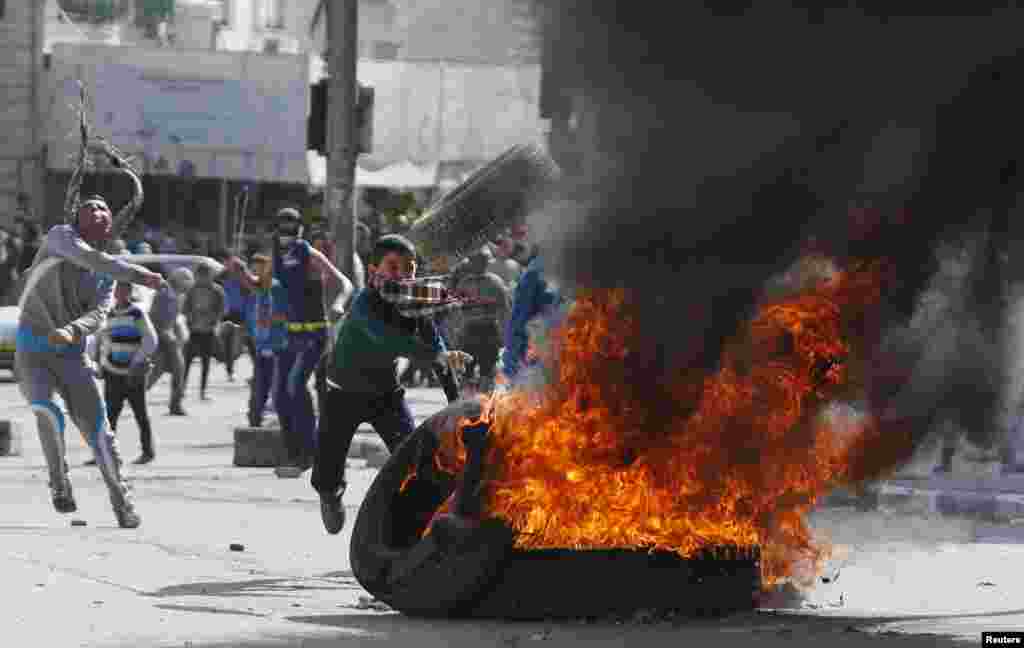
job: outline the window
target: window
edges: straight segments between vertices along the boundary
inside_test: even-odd
[[[284,29],[284,0],[264,0],[264,27],[270,29]]]

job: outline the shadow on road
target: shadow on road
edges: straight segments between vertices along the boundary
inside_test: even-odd
[[[414,619],[394,612],[288,616],[285,620],[330,630],[331,634],[304,635],[300,630],[294,636],[276,635],[243,642],[195,644],[196,648],[217,648],[230,645],[246,648],[283,648],[300,644],[308,648],[325,648],[357,640],[373,640],[375,646],[415,646],[422,648],[483,645],[510,648],[524,648],[536,641],[546,641],[547,646],[566,646],[578,648],[595,645],[640,645],[651,648],[677,648],[681,645],[744,645],[751,643],[767,648],[830,645],[834,644],[854,648],[910,647],[915,648],[953,648],[976,644],[976,639],[969,642],[930,634],[910,635],[873,629],[884,621],[877,619],[820,618],[759,613],[744,614],[721,619],[686,619],[654,624],[602,622],[586,623],[570,621],[505,622],[498,620]]]
[[[354,581],[333,583],[326,580],[311,583],[309,579],[295,578],[266,578],[235,582],[201,582],[167,586],[155,591],[146,593],[146,596],[157,597],[201,596],[222,597],[270,597],[285,596],[304,591],[331,591],[361,589]]]
[[[231,615],[258,617],[266,617],[269,615],[252,612],[213,607],[209,606],[194,606],[167,604],[160,604],[153,606],[159,609],[182,612],[190,612]]]

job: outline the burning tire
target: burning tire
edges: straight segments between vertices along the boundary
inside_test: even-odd
[[[454,533],[435,522],[430,535],[421,536],[438,508],[455,490],[455,478],[434,468],[434,455],[438,447],[438,433],[453,416],[467,415],[467,402],[448,407],[424,422],[396,451],[374,480],[356,518],[351,545],[351,563],[354,576],[369,593],[407,615],[519,619],[598,617],[649,610],[715,615],[753,608],[760,581],[759,551],[718,548],[686,560],[671,552],[637,550],[513,550],[514,532],[497,520]]]
[[[754,608],[761,585],[759,553],[755,548],[746,550],[718,548],[687,559],[671,552],[617,549],[584,551],[561,549],[523,551],[514,550],[504,564],[500,575],[469,612],[471,617],[528,620],[552,618],[586,618],[631,615],[641,612],[662,613],[670,611],[689,616],[720,616]]]
[[[524,216],[534,202],[539,199],[560,176],[558,165],[539,147],[531,144],[513,147],[472,174],[461,184],[441,197],[411,228],[408,235],[425,257],[431,261],[446,259],[450,262],[466,255],[482,245],[503,229]]]
[[[436,532],[420,538],[433,514],[455,489],[453,478],[431,469],[437,442],[431,427],[434,419],[427,419],[396,451],[380,471],[370,488],[359,510],[353,530],[350,559],[354,576],[368,592],[403,613],[419,616],[456,616],[464,614],[499,572],[512,547],[513,533],[504,525],[494,522],[483,524],[460,542],[444,542]],[[415,466],[416,476],[406,481]]]

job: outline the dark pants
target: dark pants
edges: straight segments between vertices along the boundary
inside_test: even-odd
[[[371,424],[392,453],[402,441],[414,431],[415,424],[410,410],[404,398],[404,389],[385,395],[347,392],[327,387],[325,397],[325,406],[320,416],[319,441],[311,482],[314,490],[326,494],[334,494],[345,485],[345,467],[350,445],[359,425],[364,422]]]
[[[282,429],[283,443],[288,461],[300,461],[314,456],[316,449],[316,417],[308,382],[320,359],[326,339],[325,333],[321,332],[289,334],[287,348],[278,354],[278,379],[275,394],[275,404]]]
[[[152,438],[152,432],[145,399],[145,376],[124,376],[104,371],[104,394],[107,407],[107,416],[111,430],[116,431],[118,420],[122,411],[125,400],[127,400],[134,414],[140,433],[140,442],[142,454],[152,456],[154,452]]]
[[[237,358],[234,352],[237,337],[244,335],[246,347],[251,357],[255,359],[256,354],[251,341],[248,336],[243,334],[244,319],[243,314],[238,311],[232,311],[225,316],[225,321],[235,324],[239,327],[231,326],[225,327],[223,335],[223,356],[226,371],[229,377],[233,377],[234,373],[234,366]]]
[[[253,358],[254,373],[250,391],[249,413],[248,414],[249,422],[252,427],[257,427],[261,426],[268,398],[274,386],[276,354],[264,355],[257,353]]]
[[[198,355],[201,363],[201,377],[200,392],[205,395],[207,387],[210,362],[215,350],[215,339],[214,332],[192,331],[185,349],[184,385],[187,386],[189,372],[194,358]]]
[[[499,351],[502,343],[497,323],[483,323],[479,325],[466,327],[463,337],[462,350],[472,356],[473,360],[467,370],[471,377],[475,371],[479,372],[478,386],[481,391],[490,391],[493,387]]]

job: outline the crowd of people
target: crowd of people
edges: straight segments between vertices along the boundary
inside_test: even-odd
[[[423,379],[443,388],[450,402],[473,390],[493,390],[500,372],[511,382],[527,361],[527,323],[559,302],[557,293],[544,280],[540,254],[523,225],[512,229],[441,277],[416,278],[421,260],[414,245],[400,234],[387,234],[370,241],[363,227],[351,279],[334,266],[334,245],[326,232],[307,231],[297,209],[280,209],[266,242],[240,255],[226,250],[214,255],[218,263],[199,262],[193,269],[133,263],[133,255],[154,251],[151,244],[140,238],[113,239],[110,210],[102,196],[92,196],[83,201],[72,223],[50,229],[26,269],[15,364],[21,390],[36,414],[47,463],[54,507],[60,512],[76,511],[65,457],[63,412],[52,399],[59,392],[73,421],[87,439],[106,482],[119,525],[131,528],[141,523],[122,475],[116,432],[125,400],[132,409],[140,434],[141,453],[134,463],[146,464],[156,459],[156,447],[145,394],[166,372],[171,378],[170,415],[187,416],[184,405],[192,361],[200,359],[199,400],[207,400],[210,364],[219,357],[230,381],[235,379],[235,354],[245,352],[253,359],[247,424],[262,427],[272,402],[281,430],[284,456],[274,471],[281,478],[297,478],[312,468],[311,485],[320,494],[322,519],[329,534],[344,527],[345,459],[358,425],[369,422],[391,450],[413,431],[413,419],[405,399],[405,387]],[[154,291],[146,300],[137,284]]]

